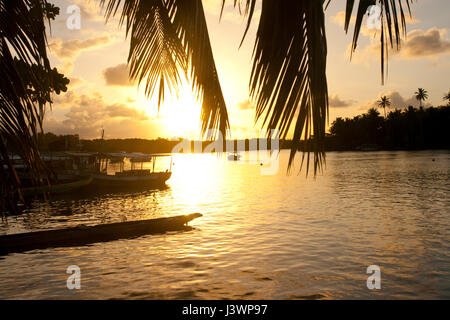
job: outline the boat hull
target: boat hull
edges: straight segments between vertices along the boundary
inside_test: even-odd
[[[164,185],[167,180],[171,177],[171,172],[161,172],[159,173],[152,173],[148,175],[142,176],[126,176],[104,175],[93,175],[92,186],[115,187],[144,187],[148,187]]]
[[[137,221],[122,222],[90,226],[82,226],[53,230],[40,231],[18,234],[4,235],[0,236],[0,255],[5,255],[15,252],[23,252],[31,250],[59,247],[69,247],[87,245],[94,243],[136,237],[151,234],[156,234],[171,231],[180,231],[193,229],[186,224],[191,221],[202,216],[199,212],[193,214]]]
[[[93,176],[88,176],[72,182],[56,184],[24,188],[23,187],[22,192],[23,196],[28,197],[45,194],[47,193],[52,194],[59,194],[71,192],[77,190],[90,184],[93,180]]]

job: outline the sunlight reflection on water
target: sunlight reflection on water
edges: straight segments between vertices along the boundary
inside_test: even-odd
[[[280,171],[274,176],[261,176],[259,164],[234,163],[213,155],[180,154],[174,156],[173,176],[163,189],[102,193],[81,192],[75,195],[54,197],[49,204],[35,202],[27,214],[8,219],[8,224],[0,224],[0,233],[11,233],[81,224],[94,224],[119,221],[125,216],[128,221],[163,216],[200,212],[205,216],[190,223],[197,228],[191,231],[147,236],[80,247],[40,250],[0,257],[0,298],[55,298],[198,299],[279,299],[392,298],[450,298],[450,211],[450,154],[444,151],[426,152],[407,152],[327,153],[327,166],[323,174],[305,179],[304,174],[287,176],[285,171],[288,155],[285,151],[280,154]],[[382,274],[382,290],[369,291],[366,286],[366,267],[373,264],[380,265]],[[80,266],[82,273],[82,290],[71,291],[66,288],[66,267],[73,264]]]

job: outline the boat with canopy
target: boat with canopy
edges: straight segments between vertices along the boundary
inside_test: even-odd
[[[171,154],[155,154],[133,153],[103,153],[98,156],[94,171],[92,174],[93,180],[92,184],[98,186],[114,187],[135,186],[155,186],[162,185],[171,177],[173,161]],[[164,164],[166,169],[164,171]]]

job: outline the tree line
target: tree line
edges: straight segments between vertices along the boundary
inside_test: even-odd
[[[130,152],[153,153],[171,153],[177,145],[183,142],[183,138],[173,139],[160,138],[154,139],[128,138],[126,139],[80,139],[78,134],[57,135],[50,132],[39,135],[39,150],[44,153],[69,151],[88,152]],[[271,145],[270,139],[263,144],[260,139],[254,138],[255,139],[227,140],[223,146],[223,151],[230,151],[234,144],[234,150],[243,151],[238,149],[238,146],[243,146],[245,151],[270,149]],[[204,151],[211,143],[211,141],[195,141],[191,140],[187,146],[183,144],[183,148],[180,152],[195,152],[199,151],[198,145],[201,145],[201,151]],[[291,140],[280,140],[280,146],[282,149],[291,147]],[[10,143],[9,151],[14,152],[16,147]],[[227,150],[227,144],[229,149]]]
[[[335,118],[324,141],[326,151],[363,150],[407,150],[430,149],[450,149],[450,134],[448,128],[450,124],[450,102],[447,106],[431,107],[427,108],[410,106],[404,110],[396,109],[389,112],[383,117],[377,109],[371,108],[366,113],[350,118]],[[58,135],[48,132],[38,137],[41,152],[76,151],[103,152],[120,152],[169,153],[182,140],[171,140],[162,138],[154,139],[80,139],[78,135]],[[238,145],[244,145],[246,151],[259,149],[263,148],[257,139],[246,139],[244,140],[232,140],[236,150]],[[280,140],[280,149],[290,149],[292,145],[292,140]],[[209,142],[203,140],[201,149],[205,149]],[[190,146],[193,153],[195,141],[191,141]],[[10,143],[8,150],[14,152],[14,146]],[[300,147],[308,149],[303,140]],[[271,147],[268,140],[267,148]]]
[[[450,104],[446,106],[423,108],[424,107],[415,108],[411,106],[402,110],[396,109],[387,113],[385,117],[380,116],[380,113],[374,108],[369,109],[367,113],[350,118],[337,118],[332,124],[330,128],[330,134],[326,139],[326,149],[331,150],[385,149],[392,150],[407,149],[405,150],[426,149],[450,149],[450,138],[449,134],[450,116]]]

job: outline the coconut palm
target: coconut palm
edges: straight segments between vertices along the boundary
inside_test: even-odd
[[[291,165],[302,138],[306,140],[307,151],[314,151],[314,171],[321,167],[324,158],[323,143],[328,115],[328,93],[326,75],[327,48],[324,10],[331,0],[302,0],[294,1],[260,0],[261,10],[254,49],[250,85],[251,98],[256,101],[256,119],[262,119],[263,126],[269,129],[279,129],[281,139],[293,132],[293,141],[289,164]],[[223,133],[229,133],[228,114],[213,57],[202,0],[101,0],[107,19],[119,13],[121,25],[125,25],[131,43],[128,59],[130,66],[130,77],[146,83],[146,93],[150,95],[157,91],[160,104],[164,98],[164,87],[177,90],[184,76],[191,80],[194,92],[202,103],[201,120],[203,134],[210,129],[219,129]],[[18,189],[19,183],[6,150],[6,141],[12,137],[20,140],[22,149],[21,156],[26,160],[35,176],[39,178],[39,154],[36,141],[36,132],[41,125],[45,106],[33,100],[26,87],[26,83],[34,83],[39,88],[49,88],[50,77],[38,77],[34,70],[50,70],[46,51],[45,18],[52,19],[47,0],[0,0],[0,64],[1,80],[0,146],[1,156],[0,179],[2,187],[2,199]],[[370,6],[376,4],[382,8],[380,40],[381,44],[381,71],[383,81],[388,47],[398,47],[406,32],[404,8],[409,9],[411,0],[386,1],[382,0],[347,0],[344,31],[348,32],[353,10],[357,7],[352,48],[353,52],[356,48],[364,16]],[[235,0],[234,4],[248,18],[243,39],[248,32],[257,5],[256,0]],[[25,77],[18,72],[13,62],[13,55],[28,65]],[[37,69],[30,66],[34,64],[38,65]]]
[[[428,99],[428,93],[425,89],[421,88],[418,88],[418,91],[415,92],[415,97],[419,102],[421,108],[422,106],[422,101],[426,101],[424,100]]]
[[[449,91],[443,96],[443,100],[448,102],[447,103],[449,106],[450,104],[450,91]]]
[[[386,119],[386,107],[390,107],[391,106],[391,102],[389,98],[386,96],[382,96],[380,100],[377,101],[379,107],[384,109],[384,114]]]
[[[253,54],[253,64],[249,86],[251,97],[256,103],[255,121],[261,119],[264,127],[279,130],[281,139],[293,131],[293,141],[289,164],[291,165],[302,138],[308,142],[309,149],[314,151],[314,171],[320,167],[324,158],[323,143],[328,115],[328,93],[326,75],[327,44],[326,40],[324,10],[331,0],[302,0],[294,1],[260,0],[261,10]],[[219,128],[223,134],[229,131],[229,120],[210,44],[202,0],[102,0],[107,20],[119,12],[121,25],[125,25],[127,34],[131,39],[128,61],[130,65],[130,76],[140,82],[145,79],[148,95],[158,89],[160,103],[164,97],[164,85],[177,90],[182,75],[191,76],[194,90],[202,102],[201,120],[203,133],[212,128]],[[404,7],[409,11],[410,0],[387,1],[381,0],[347,0],[345,24],[345,31],[348,31],[353,10],[357,5],[357,11],[351,51],[355,51],[363,19],[369,7],[376,4],[382,8],[380,37],[381,45],[382,80],[384,80],[384,67],[389,46],[398,48],[406,30]],[[257,4],[257,0],[234,0],[234,6],[239,8],[241,13],[248,18],[242,42],[248,32]],[[222,0],[222,12],[226,2]]]

